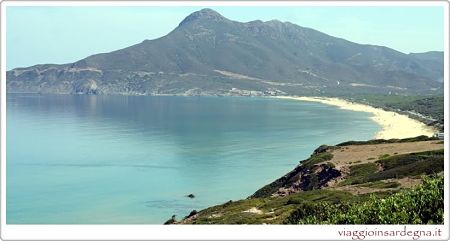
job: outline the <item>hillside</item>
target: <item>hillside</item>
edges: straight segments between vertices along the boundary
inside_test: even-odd
[[[443,94],[443,54],[439,52],[405,54],[386,47],[353,43],[344,39],[333,37],[315,30],[276,20],[263,22],[258,20],[244,23],[231,20],[210,9],[204,9],[187,16],[172,32],[158,39],[150,40],[122,49],[108,53],[96,54],[73,63],[59,65],[53,64],[45,64],[22,68],[17,68],[7,72],[7,92],[12,93],[21,92],[71,94],[111,94],[144,95],[178,94],[187,95],[321,95],[353,93],[432,94]]]
[[[444,77],[443,69],[439,66],[443,66],[444,54],[443,52],[433,51],[429,51],[431,52],[419,53],[411,53],[410,56],[417,59],[424,65],[431,69],[435,69],[434,70],[433,72],[437,75],[435,77],[438,81],[443,82],[443,75]]]
[[[258,190],[251,196],[243,200],[227,202],[198,212],[194,211],[178,223],[187,224],[220,224],[303,223],[353,223],[357,224],[380,223],[443,223],[443,180],[441,176],[444,166],[443,142],[425,137],[407,139],[377,140],[362,142],[348,142],[333,146],[322,146],[316,149],[313,154],[284,176]],[[367,217],[360,213],[368,213]]]

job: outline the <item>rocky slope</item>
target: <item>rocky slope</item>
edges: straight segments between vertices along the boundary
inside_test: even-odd
[[[158,39],[150,40],[113,52],[93,55],[74,63],[58,65],[54,64],[46,64],[14,69],[7,72],[7,92],[20,92],[72,94],[120,94],[143,95],[170,94],[203,95],[273,95],[277,94],[320,95],[350,93],[442,93],[443,61],[443,54],[438,52],[418,54],[406,54],[381,46],[358,44],[290,23],[275,20],[264,22],[258,20],[244,23],[230,20],[210,9],[203,9],[188,16],[169,34]]]

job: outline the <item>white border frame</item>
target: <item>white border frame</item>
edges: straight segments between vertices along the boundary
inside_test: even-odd
[[[91,1],[87,2],[77,1],[1,1],[1,125],[1,239],[6,240],[132,240],[268,240],[348,240],[353,238],[348,236],[339,236],[338,231],[374,230],[395,231],[406,229],[411,230],[433,231],[439,227],[443,232],[441,237],[424,237],[420,239],[435,240],[446,240],[450,238],[449,231],[449,153],[446,145],[444,170],[445,179],[444,190],[445,199],[444,214],[444,225],[354,225],[350,226],[340,225],[16,225],[6,224],[6,71],[6,7],[11,6],[406,6],[442,6],[444,10],[444,67],[445,111],[444,115],[445,121],[445,134],[444,141],[445,145],[449,144],[449,137],[448,133],[449,127],[448,119],[449,99],[448,93],[449,87],[449,1],[375,1],[366,2],[358,1],[276,1],[163,1],[140,2],[136,1]],[[392,236],[378,237],[366,237],[367,240],[411,240],[411,237]]]

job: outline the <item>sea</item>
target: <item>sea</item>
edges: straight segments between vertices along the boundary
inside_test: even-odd
[[[248,197],[260,188],[290,171],[322,144],[331,145],[350,140],[365,140],[373,138],[381,127],[370,119],[371,114],[344,110],[337,107],[311,102],[263,97],[192,97],[170,96],[112,96],[7,94],[6,169],[6,224],[161,224],[173,215],[180,219],[192,211]]]

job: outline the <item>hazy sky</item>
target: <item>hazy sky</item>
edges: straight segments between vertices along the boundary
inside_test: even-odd
[[[141,42],[146,39],[152,39],[160,37],[170,32],[189,14],[204,7],[42,7],[18,7],[8,6],[6,18],[7,69],[45,63],[70,63],[96,53],[107,52],[126,47]],[[301,26],[313,28],[333,36],[344,38],[357,43],[383,45],[405,53],[430,51],[435,50],[442,51],[444,47],[443,19],[444,15],[443,7],[210,7],[230,19],[245,22],[258,19],[265,21],[275,19],[292,22]]]

